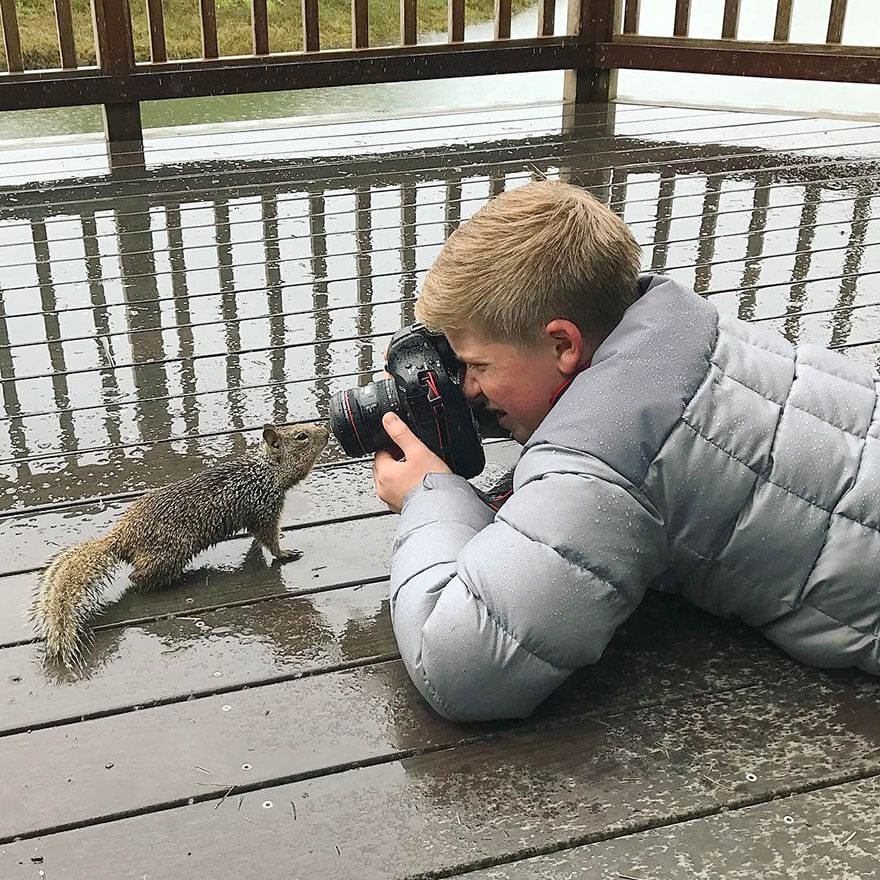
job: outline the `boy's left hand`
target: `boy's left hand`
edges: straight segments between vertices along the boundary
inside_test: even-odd
[[[399,460],[388,450],[381,450],[374,455],[373,476],[378,496],[394,513],[399,513],[405,494],[421,483],[427,473],[452,473],[450,469],[443,460],[436,455],[416,437],[402,419],[392,412],[388,412],[383,416],[382,423],[388,435],[404,455],[404,460]]]

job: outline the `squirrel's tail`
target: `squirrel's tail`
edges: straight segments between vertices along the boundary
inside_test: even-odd
[[[111,534],[64,549],[54,557],[43,574],[32,608],[32,614],[38,633],[45,638],[47,655],[70,668],[77,666],[89,637],[86,621],[102,608],[104,591],[121,560],[117,550],[115,536]]]

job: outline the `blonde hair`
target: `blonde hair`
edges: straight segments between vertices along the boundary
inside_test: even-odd
[[[626,309],[637,299],[641,251],[629,228],[617,215],[582,188],[560,182],[538,181],[504,193],[489,202],[450,236],[426,277],[416,306],[416,317],[433,331],[473,331],[492,340],[528,347],[534,345],[547,323],[557,318],[569,319],[584,333],[600,341],[617,325]]]

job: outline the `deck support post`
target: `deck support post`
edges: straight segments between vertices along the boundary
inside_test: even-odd
[[[92,13],[98,65],[102,72],[111,75],[125,74],[134,71],[134,51],[129,0],[92,0]],[[103,104],[103,119],[109,163],[111,171],[143,169],[145,165],[140,107],[138,102],[122,100]]]
[[[583,47],[583,65],[575,69],[565,71],[563,93],[564,101],[572,103],[607,102],[615,99],[617,88],[617,71],[594,66],[596,43],[610,42],[613,34],[621,28],[623,0],[568,0],[568,34],[578,37]]]

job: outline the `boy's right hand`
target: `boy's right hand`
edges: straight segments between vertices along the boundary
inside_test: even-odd
[[[452,473],[448,465],[424,444],[394,412],[388,412],[383,415],[382,424],[387,434],[403,454],[404,460],[396,459],[390,451],[384,449],[377,452],[374,459],[373,472],[374,481],[379,498],[395,513],[399,513],[405,496],[409,491],[419,485],[428,473]]]

